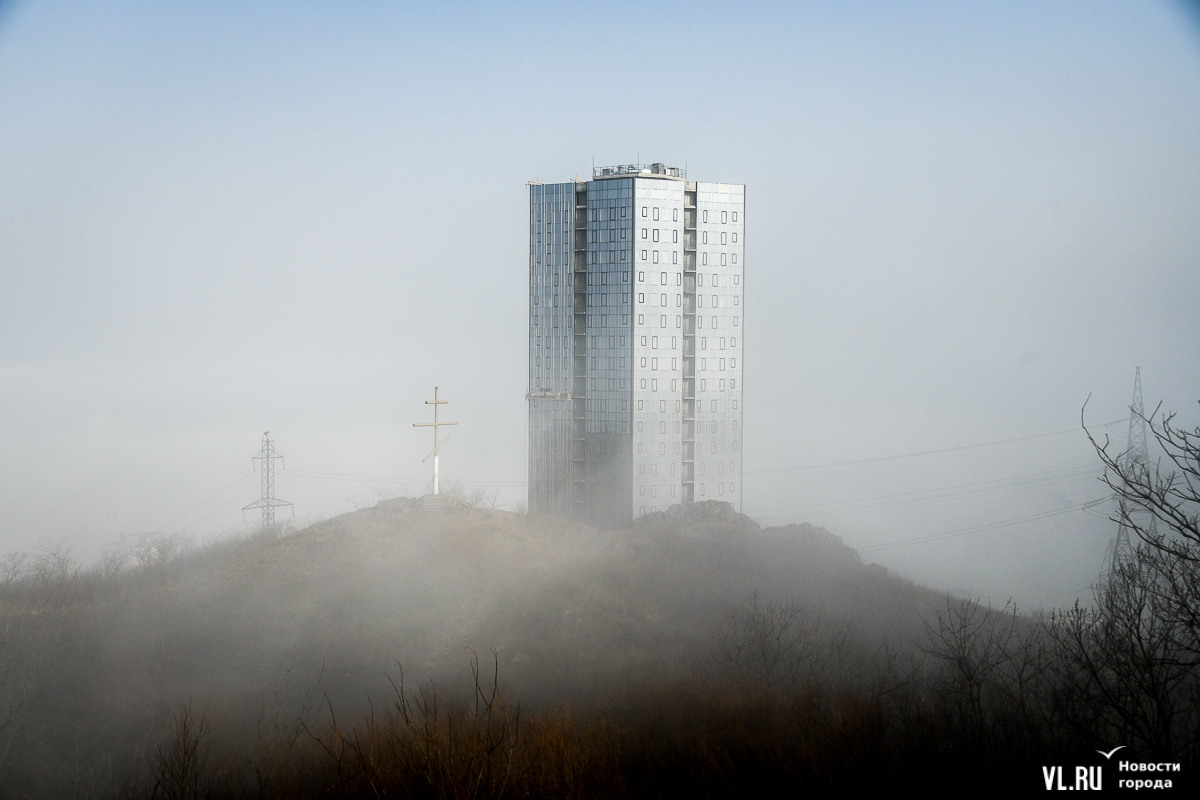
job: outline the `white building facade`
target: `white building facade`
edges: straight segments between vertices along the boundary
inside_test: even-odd
[[[742,486],[741,410],[742,382],[745,194],[743,185],[687,181],[680,169],[653,164],[594,169],[592,181],[530,185],[529,466],[529,511],[578,516],[603,524],[623,525],[640,516],[675,504],[712,499],[732,502],[740,511]]]

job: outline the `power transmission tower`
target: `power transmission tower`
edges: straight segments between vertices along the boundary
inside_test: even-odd
[[[1135,378],[1128,427],[1127,446],[1118,460],[1121,474],[1125,476],[1148,476],[1149,460],[1140,371],[1140,366],[1135,368]],[[1110,576],[1118,565],[1132,561],[1134,554],[1134,547],[1130,534],[1131,527],[1126,522],[1137,520],[1133,524],[1153,537],[1157,534],[1156,519],[1148,509],[1131,506],[1127,500],[1117,496],[1114,500],[1118,529],[1115,540],[1111,541],[1106,567]]]
[[[433,495],[439,495],[439,473],[438,450],[448,441],[449,435],[439,443],[439,427],[460,424],[456,422],[440,421],[438,415],[438,407],[449,402],[439,399],[439,388],[435,387],[434,400],[424,402],[434,406],[434,421],[430,423],[414,423],[413,427],[433,427],[434,449],[423,459],[423,463],[433,457]]]
[[[275,508],[283,506],[294,506],[290,502],[277,499],[274,493],[274,460],[279,459],[282,463],[283,456],[275,450],[273,441],[268,432],[264,432],[260,454],[252,457],[252,461],[262,461],[259,469],[261,476],[261,495],[260,499],[244,507],[243,512],[253,509],[261,509],[262,515],[262,524],[264,528],[272,526],[275,521]]]

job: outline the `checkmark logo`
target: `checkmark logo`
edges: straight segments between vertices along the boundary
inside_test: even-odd
[[[1108,760],[1112,758],[1110,757],[1119,750],[1127,746],[1118,746],[1112,750],[1106,753],[1107,752],[1097,750],[1096,752],[1104,756]]]

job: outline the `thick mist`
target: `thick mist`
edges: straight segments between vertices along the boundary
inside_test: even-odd
[[[822,6],[775,4],[344,6],[24,2],[0,3],[0,679],[0,765],[23,764],[8,786],[76,796],[153,796],[154,754],[203,715],[216,774],[247,783],[247,763],[270,764],[279,797],[299,788],[280,782],[296,763],[320,764],[333,717],[377,743],[398,740],[362,717],[394,695],[393,678],[470,699],[474,656],[485,680],[494,657],[505,696],[538,710],[537,735],[600,755],[611,797],[647,776],[721,775],[732,794],[765,789],[727,765],[761,757],[762,774],[830,790],[859,773],[902,782],[890,766],[980,743],[991,726],[1013,725],[993,764],[1118,745],[1113,730],[1166,759],[1184,752],[1105,718],[1076,715],[1089,688],[1069,669],[1087,654],[1101,619],[1131,620],[1148,587],[1130,574],[1127,594],[1096,592],[1116,523],[1095,444],[1125,448],[1135,367],[1140,366],[1146,413],[1189,431],[1200,423],[1200,323],[1200,24],[1188,3]],[[619,532],[527,515],[528,181],[564,181],[604,164],[661,161],[746,187],[743,400],[744,507],[658,517]],[[430,486],[427,404],[436,385],[456,426],[440,455],[441,479],[458,511],[431,517],[415,505]],[[280,452],[274,494],[292,504],[263,527],[253,457],[266,430]],[[952,675],[954,623],[1004,664],[976,685]],[[800,658],[747,662],[738,637],[787,622]],[[765,726],[693,771],[688,749],[749,717]],[[1193,667],[1163,694],[1198,709]],[[1045,681],[1011,692],[1017,663],[1041,665]],[[528,792],[573,794],[530,766]],[[835,730],[874,767],[813,736]],[[651,718],[676,721],[661,752]],[[799,766],[762,743],[807,754]]]
[[[801,9],[771,4],[627,10],[668,50],[693,53],[688,81],[629,37],[604,35],[614,9],[522,6],[380,9],[196,6],[151,12],[137,2],[97,7],[15,2],[0,20],[0,254],[3,549],[65,539],[91,558],[123,534],[185,531],[203,536],[242,526],[241,507],[255,498],[249,458],[268,429],[287,459],[278,492],[308,521],[423,488],[425,441],[409,424],[424,418],[426,395],[439,384],[461,424],[443,457],[444,476],[493,492],[510,509],[525,499],[526,179],[565,180],[598,164],[657,158],[747,186],[745,511],[765,522],[814,521],[863,549],[1069,508],[1103,495],[1089,474],[875,510],[875,498],[1014,480],[1097,464],[1078,423],[1085,399],[1094,425],[1126,418],[1134,366],[1143,366],[1148,403],[1194,414],[1196,239],[1200,53],[1194,21],[1174,4],[1037,6]],[[1113,526],[1080,512],[878,553],[891,568],[933,585],[1039,605],[1068,603],[1096,579]],[[768,470],[854,461],[1074,430],[1061,435],[919,458],[782,472]],[[589,67],[554,51],[586,32]],[[624,97],[657,104],[655,113],[618,113]]]

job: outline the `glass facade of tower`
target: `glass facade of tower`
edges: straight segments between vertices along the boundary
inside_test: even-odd
[[[744,186],[687,181],[678,169],[652,164],[595,169],[592,181],[530,185],[529,506],[533,513],[574,514],[602,524],[626,524],[633,518],[683,502],[717,498],[741,506],[740,408],[743,336]]]

